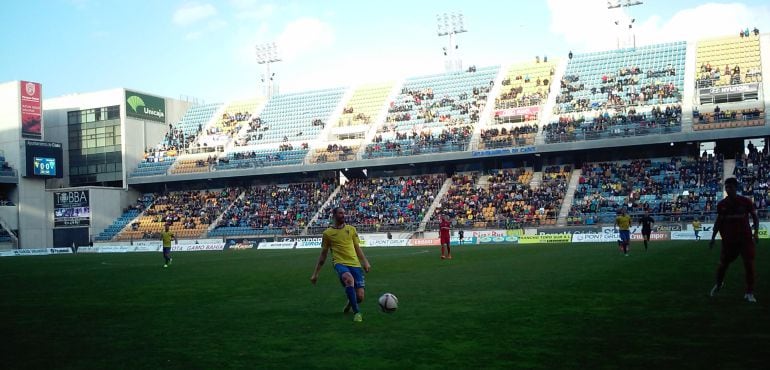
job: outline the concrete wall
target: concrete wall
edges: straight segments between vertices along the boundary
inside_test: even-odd
[[[6,224],[9,228],[14,229],[18,229],[18,210],[16,206],[0,206],[0,217]]]

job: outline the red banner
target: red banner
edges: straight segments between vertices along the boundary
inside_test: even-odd
[[[498,117],[521,116],[537,116],[540,108],[537,106],[529,106],[531,107],[514,108],[498,110],[495,111],[495,116]]]
[[[42,115],[41,84],[33,82],[21,81],[20,85],[21,107],[22,137],[42,139]]]

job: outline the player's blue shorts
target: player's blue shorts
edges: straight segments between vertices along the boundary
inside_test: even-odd
[[[620,240],[624,243],[629,243],[630,241],[630,231],[628,230],[620,230],[619,233]]]
[[[360,267],[355,267],[339,264],[335,264],[334,267],[335,271],[337,272],[341,282],[344,287],[344,282],[342,281],[342,277],[344,273],[349,272],[352,276],[354,280],[354,288],[365,288],[365,282],[363,269]]]

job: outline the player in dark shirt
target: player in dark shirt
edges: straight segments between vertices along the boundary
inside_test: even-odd
[[[646,252],[648,248],[648,242],[649,242],[652,229],[652,224],[656,221],[649,215],[649,211],[645,211],[644,216],[640,218],[639,223],[642,227],[642,232],[645,250]]]
[[[753,201],[748,198],[737,195],[738,181],[734,178],[728,178],[724,184],[727,197],[717,204],[717,216],[709,246],[713,247],[718,232],[722,238],[720,260],[716,274],[716,283],[709,294],[714,297],[723,286],[725,274],[730,264],[740,255],[743,261],[745,270],[746,290],[744,297],[748,302],[756,302],[753,292],[755,276],[755,244],[758,240],[759,219]],[[749,215],[753,220],[753,236],[749,221]]]

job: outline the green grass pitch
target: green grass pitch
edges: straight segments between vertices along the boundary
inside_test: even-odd
[[[367,276],[367,300],[363,303],[364,323],[352,323],[350,315],[341,314],[345,297],[329,263],[324,268],[316,287],[308,282],[319,250],[195,252],[175,253],[172,267],[163,270],[161,253],[71,255],[0,258],[0,366],[4,368],[64,369],[75,368],[114,369],[327,368],[462,369],[515,368],[538,369],[566,368],[599,369],[750,369],[767,368],[770,358],[770,255],[767,241],[760,242],[757,255],[757,305],[743,301],[743,268],[740,259],[729,268],[726,287],[717,298],[708,298],[719,249],[710,250],[705,242],[653,242],[647,254],[634,242],[630,257],[623,257],[615,244],[596,244],[454,247],[454,260],[441,261],[438,248],[365,248],[374,269]],[[399,297],[400,309],[391,315],[379,311],[376,297],[387,291]]]

